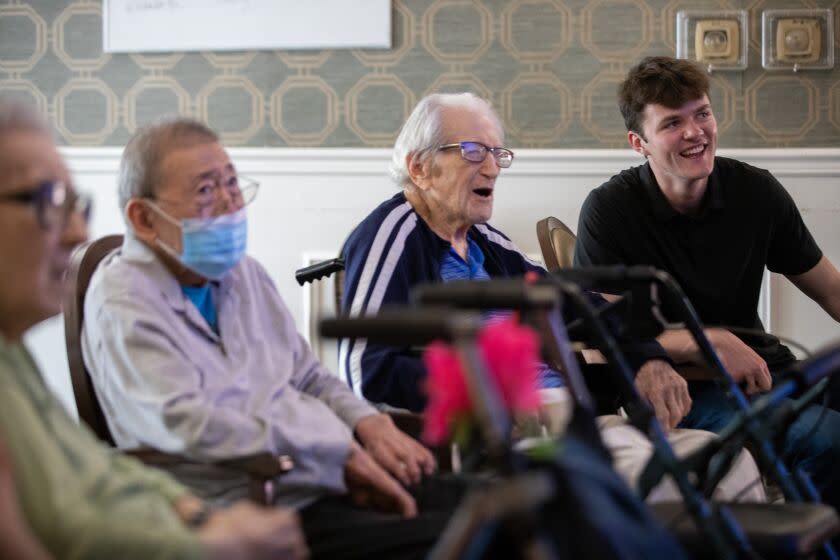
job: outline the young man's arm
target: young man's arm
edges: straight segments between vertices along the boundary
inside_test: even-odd
[[[788,279],[799,289],[818,304],[836,321],[840,322],[840,273],[827,257],[823,256],[813,268],[804,273],[796,275],[787,275]]]
[[[593,191],[587,198],[581,210],[575,254],[575,262],[577,266],[627,264],[622,256],[621,244],[617,239],[616,226],[627,221],[601,192]],[[748,346],[732,333],[723,329],[705,329],[706,334],[724,365],[737,381],[745,383],[747,393],[770,390],[771,378],[766,362]],[[687,329],[664,332],[657,340],[676,364],[685,363],[705,364],[698,347]]]
[[[720,328],[706,328],[704,332],[724,366],[736,381],[744,384],[746,393],[750,394],[769,390],[772,386],[772,379],[766,362],[756,352],[730,331]],[[678,363],[692,363],[702,365],[706,365],[699,348],[687,328],[667,331],[661,335],[657,339],[671,358]]]

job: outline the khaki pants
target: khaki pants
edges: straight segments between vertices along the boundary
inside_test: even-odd
[[[653,452],[653,446],[645,434],[628,424],[626,419],[618,415],[607,415],[596,418],[602,439],[613,458],[613,466],[633,489]],[[761,477],[758,467],[749,452],[742,450],[729,472],[718,485],[713,497],[716,501],[767,502],[763,484],[755,481]],[[572,402],[567,388],[542,390],[543,404],[540,413],[540,420],[551,436],[556,437],[564,432],[572,409]],[[717,436],[707,431],[687,429],[675,429],[668,434],[668,439],[678,457],[683,457],[700,448]],[[680,501],[681,495],[671,478],[665,478],[652,490],[647,499],[648,503]]]

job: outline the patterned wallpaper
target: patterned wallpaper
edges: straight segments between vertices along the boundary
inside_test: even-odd
[[[840,146],[840,0],[732,1],[675,0],[393,0],[394,47],[388,51],[362,50],[213,52],[140,55],[102,53],[101,0],[14,0],[0,3],[0,91],[24,95],[52,120],[62,142],[69,145],[123,145],[137,126],[161,114],[178,112],[207,120],[231,146],[389,146],[414,103],[428,92],[470,90],[492,100],[506,123],[511,147],[572,148],[612,148],[625,146],[625,134],[615,101],[615,87],[629,67],[644,55],[675,53],[675,13],[680,9],[748,9],[750,14],[749,68],[744,72],[714,74],[712,95],[721,133],[721,144],[727,147]],[[836,67],[832,70],[769,74],[760,65],[760,13],[764,8],[834,7]]]

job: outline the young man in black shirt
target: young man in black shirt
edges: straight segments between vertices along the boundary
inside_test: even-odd
[[[774,374],[795,362],[793,354],[772,335],[747,336],[727,330],[726,326],[764,330],[756,311],[764,268],[787,276],[797,287],[823,307],[836,320],[840,321],[840,274],[819,249],[789,194],[769,172],[732,159],[716,157],[717,127],[709,99],[709,81],[704,72],[691,62],[664,57],[649,57],[631,70],[617,94],[632,148],[647,158],[647,164],[621,172],[589,194],[581,211],[575,255],[576,265],[651,265],[670,272],[682,286],[708,328],[706,332],[725,366],[751,395],[772,388]],[[840,457],[840,413],[830,409],[812,433],[822,408],[814,405],[804,412],[788,431],[783,450],[813,477],[828,504],[840,506],[840,483],[831,471]],[[688,387],[693,404],[680,426],[718,431],[734,417],[735,409],[721,390],[711,382],[691,382]],[[675,362],[701,362],[699,351],[687,331],[669,331],[659,340]],[[655,382],[646,392],[654,407],[677,408],[665,399],[653,400],[672,380],[663,379],[660,388]]]

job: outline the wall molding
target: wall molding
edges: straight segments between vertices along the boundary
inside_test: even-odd
[[[308,175],[332,176],[363,175],[381,176],[386,173],[391,154],[391,149],[347,148],[229,148],[229,153],[242,173],[256,173],[267,176]],[[618,171],[642,162],[641,156],[628,149],[608,150],[516,149],[516,164],[505,172],[505,176],[555,176],[572,175],[580,177],[603,177],[605,169]],[[803,148],[762,149],[719,149],[720,155],[746,161],[759,167],[769,169],[775,174],[790,177],[840,177],[840,148]],[[77,173],[110,175],[116,173],[122,151],[120,147],[65,147],[60,150],[71,163],[72,170]]]

